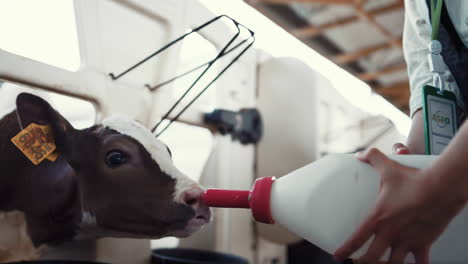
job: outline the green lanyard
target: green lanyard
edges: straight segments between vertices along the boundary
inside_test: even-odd
[[[437,40],[438,38],[439,29],[441,12],[443,0],[430,0],[431,18],[432,29],[431,40]],[[436,1],[437,3],[434,2]]]
[[[441,95],[444,90],[442,76],[446,71],[446,67],[443,61],[441,54],[442,50],[442,46],[438,39],[439,30],[441,13],[442,8],[443,0],[430,0],[431,24],[432,25],[431,40],[429,47],[430,53],[428,56],[429,63],[431,72],[433,73],[433,85],[441,90],[440,91]]]
[[[430,70],[433,75],[433,86],[429,85],[425,85],[422,89],[425,142],[426,154],[436,155],[440,154],[457,132],[457,114],[456,110],[457,102],[456,97],[454,93],[444,88],[444,74],[448,71],[441,55],[442,50],[442,46],[438,39],[441,14],[443,0],[430,0],[431,22],[432,26],[431,41],[429,47],[428,61]]]

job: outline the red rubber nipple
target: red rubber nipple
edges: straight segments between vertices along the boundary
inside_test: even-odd
[[[275,180],[275,177],[266,177],[257,179],[252,190],[250,191],[215,189],[208,189],[202,195],[202,199],[206,205],[213,207],[236,208],[251,208],[255,220],[260,222],[272,224],[275,223],[271,215],[270,204],[271,188]]]

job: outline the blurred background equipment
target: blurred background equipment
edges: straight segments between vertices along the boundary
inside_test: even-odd
[[[259,142],[262,136],[262,121],[260,113],[257,109],[242,109],[237,112],[219,109],[215,109],[213,112],[205,114],[205,122],[215,126],[219,133],[223,135],[230,134],[233,140],[239,140],[243,144],[255,144]]]

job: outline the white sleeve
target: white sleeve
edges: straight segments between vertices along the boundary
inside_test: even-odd
[[[410,108],[410,118],[418,109],[422,108],[422,89],[424,85],[432,84],[432,73],[430,72],[429,63],[427,57],[429,53],[429,44],[431,40],[431,24],[429,18],[429,11],[425,0],[405,0],[405,18],[403,36],[403,51],[407,66],[411,95],[409,104]],[[456,95],[458,106],[465,110],[465,106],[457,84],[453,81],[449,83],[445,82],[444,86],[447,90],[451,91]],[[450,74],[447,67],[446,67],[448,76]]]
[[[412,117],[417,110],[422,107],[422,88],[424,85],[432,83],[432,75],[429,68],[429,64],[427,58],[427,54],[429,53],[428,46],[430,42],[430,34],[431,30],[427,7],[425,7],[425,1],[415,0],[405,0],[405,18],[403,36],[403,49],[404,55],[407,65],[411,94],[409,106],[410,106],[410,116]]]

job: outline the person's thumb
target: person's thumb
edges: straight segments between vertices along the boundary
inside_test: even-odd
[[[397,144],[394,144],[392,149],[394,154],[402,155],[411,154],[410,150],[404,144],[400,143],[395,143]]]
[[[379,150],[375,148],[372,148],[365,152],[362,152],[358,154],[357,158],[362,161],[368,163],[376,169],[379,170],[389,165],[392,161]]]

